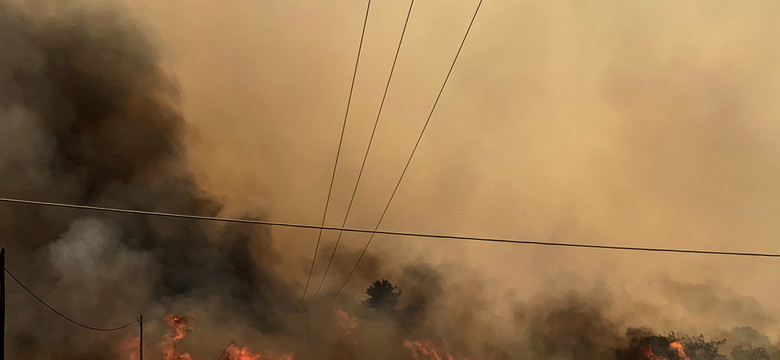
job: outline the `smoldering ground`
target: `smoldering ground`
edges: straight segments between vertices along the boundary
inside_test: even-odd
[[[119,6],[70,2],[17,3],[8,1],[0,6],[0,115],[0,191],[4,196],[204,215],[220,215],[223,204],[206,192],[193,172],[184,136],[189,124],[181,107],[183,95],[175,77],[161,65],[161,56],[146,30]],[[2,245],[9,250],[8,266],[51,304],[90,325],[114,325],[145,313],[150,340],[147,356],[158,355],[164,315],[173,312],[195,316],[196,328],[179,346],[200,359],[216,357],[231,340],[257,349],[306,354],[304,318],[294,312],[306,271],[291,272],[277,251],[285,250],[283,243],[273,241],[268,229],[177,220],[78,212],[69,210],[2,205]],[[454,261],[446,265],[424,257],[402,267],[385,258],[373,258],[355,279],[360,288],[377,278],[388,277],[405,290],[396,309],[380,313],[360,304],[362,293],[352,292],[334,304],[323,300],[311,304],[311,353],[332,358],[414,358],[414,346],[404,348],[405,341],[418,341],[428,347],[460,357],[594,359],[610,358],[613,348],[631,345],[638,335],[629,329],[651,325],[655,331],[682,330],[692,333],[699,331],[771,348],[773,341],[754,330],[730,331],[731,327],[744,325],[761,329],[774,325],[774,318],[757,303],[714,285],[692,285],[676,281],[648,284],[647,293],[626,294],[615,286],[575,286],[576,276],[563,276],[537,262],[543,272],[518,276],[519,283],[536,276],[544,286],[527,286],[528,293],[514,294],[499,290],[489,274]],[[8,343],[10,357],[24,359],[114,358],[124,355],[118,346],[125,334],[94,334],[63,321],[39,306],[17,288],[9,287]],[[610,85],[617,103],[642,102],[641,80],[617,71]],[[445,188],[464,188],[471,177],[464,174],[451,182],[438,178]],[[735,314],[728,321],[710,320],[702,330],[693,320],[710,319],[723,313]],[[540,220],[546,229],[557,227],[544,220],[549,214],[531,215],[520,222]],[[654,156],[639,157],[642,161],[629,174],[641,173],[643,163],[656,164]],[[444,161],[433,168],[460,172],[461,168]],[[680,189],[667,183],[658,191],[672,194]],[[696,89],[682,86],[676,92],[684,98]],[[337,263],[335,275],[343,278],[348,269]],[[627,123],[624,131],[648,133]],[[305,261],[291,261],[295,269],[305,269]],[[753,163],[746,170],[761,173],[761,165]],[[469,158],[468,146],[453,154]],[[723,134],[715,131],[709,138],[715,144]],[[496,302],[507,304],[508,311],[495,310]],[[255,217],[267,214],[251,212],[240,216]],[[598,221],[609,212],[594,212]],[[269,173],[279,182],[286,176]],[[549,149],[541,154],[555,158]],[[704,167],[711,174],[718,167]],[[214,125],[225,120],[215,116]]]

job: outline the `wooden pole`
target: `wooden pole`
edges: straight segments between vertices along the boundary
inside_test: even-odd
[[[4,360],[5,348],[5,310],[6,305],[5,296],[5,250],[3,247],[0,251],[0,272],[3,272],[0,275],[0,360]]]
[[[139,318],[140,331],[139,340],[139,360],[143,360],[143,337],[144,339],[143,332],[143,315],[140,315]]]
[[[309,308],[305,309],[306,313],[306,341],[307,355],[306,360],[311,360],[311,353],[310,348],[311,350],[310,337],[310,328],[309,313],[308,309]]]

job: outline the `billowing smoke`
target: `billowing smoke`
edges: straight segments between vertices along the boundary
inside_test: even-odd
[[[156,51],[134,22],[112,7],[80,7],[58,2],[34,4],[21,8],[5,2],[0,7],[0,87],[3,91],[0,100],[2,148],[0,152],[0,190],[5,196],[217,216],[221,205],[202,192],[184,163],[181,137],[185,123],[178,108],[179,94],[173,78],[159,67]],[[2,208],[2,243],[9,251],[9,267],[56,307],[93,326],[109,326],[146,312],[147,318],[160,320],[166,311],[206,312],[226,325],[232,322],[269,334],[286,331],[285,313],[292,312],[290,287],[274,269],[279,258],[272,252],[265,229],[139,217],[117,216],[21,206]],[[9,299],[9,353],[12,358],[109,357],[113,348],[105,349],[108,339],[74,330],[30,304],[30,299],[16,292]],[[149,329],[155,333],[154,320]]]
[[[423,259],[409,266],[390,266],[369,255],[353,282],[364,288],[379,277],[387,277],[402,290],[396,302],[376,309],[362,303],[366,296],[349,292],[334,302],[328,289],[319,301],[310,302],[309,314],[296,313],[304,272],[290,273],[289,268],[306,269],[305,262],[291,259],[295,266],[284,267],[268,228],[5,204],[0,207],[0,244],[9,251],[8,267],[53,306],[91,326],[115,326],[143,314],[147,320],[147,358],[159,359],[166,349],[197,358],[243,359],[255,354],[292,354],[297,359],[466,359],[644,359],[648,348],[663,357],[681,356],[669,348],[678,339],[691,359],[707,359],[691,349],[705,349],[708,343],[697,336],[697,324],[679,323],[681,311],[703,320],[716,312],[731,316],[728,327],[714,320],[703,325],[709,337],[728,339],[718,350],[736,360],[777,357],[776,342],[759,331],[776,321],[759,304],[712,285],[693,285],[668,279],[647,286],[647,293],[627,294],[604,286],[566,288],[575,276],[520,294],[496,290],[485,275],[457,264],[435,265]],[[220,215],[224,206],[201,187],[186,158],[184,137],[187,127],[180,105],[182,95],[175,79],[161,64],[161,57],[144,29],[119,6],[43,1],[20,5],[10,0],[0,2],[0,192],[1,196],[212,216]],[[8,357],[22,359],[103,359],[132,358],[134,327],[120,333],[95,333],[73,326],[38,305],[19,288],[8,285]],[[187,333],[167,349],[172,331],[165,319],[169,313],[187,315]],[[661,291],[677,305],[663,308],[649,292]],[[335,275],[343,278],[351,264],[335,262]],[[668,330],[689,332],[689,337],[669,335]],[[249,218],[264,215],[257,211],[239,215]],[[615,91],[617,97],[634,95],[632,91]],[[505,309],[493,308],[499,302],[507,305]],[[539,279],[555,278],[552,271]]]

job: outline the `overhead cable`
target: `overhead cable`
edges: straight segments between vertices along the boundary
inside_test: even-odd
[[[393,75],[411,14],[414,4],[414,0],[411,0],[402,31],[394,57],[384,91],[377,114],[370,137],[361,165],[355,185],[353,189],[347,210],[341,227],[345,227],[351,211],[352,207],[362,176],[371,148],[388,92]],[[343,232],[339,232],[324,273],[314,297],[316,299],[319,294],[321,289],[328,274],[331,265],[333,261],[341,239]]]
[[[368,4],[366,10],[358,49],[347,103],[335,159],[331,176],[330,183],[322,216],[321,225],[324,225],[328,210],[333,188],[336,172],[337,170],[344,137],[345,130],[350,108],[357,73],[361,55],[365,33],[367,23],[371,4],[371,0],[368,0]],[[302,306],[305,299],[307,291],[309,287],[313,271],[322,237],[322,228],[318,233],[317,240],[313,254],[311,263],[306,283],[300,302]]]
[[[96,331],[108,332],[113,331],[121,330],[137,323],[139,320],[135,320],[124,325],[116,327],[104,328],[90,326],[86,325],[67,316],[55,309],[38,296],[26,286],[7,268],[4,268],[5,272],[9,274],[14,281],[30,294],[30,295],[47,308],[64,319],[72,323],[84,328]]]
[[[374,229],[378,230],[392,202],[403,179],[415,154],[436,108],[456,63],[467,38],[471,30],[477,15],[481,7],[483,0],[480,0],[476,8],[458,49],[431,109],[418,137],[416,142],[390,197]],[[350,272],[347,276],[344,282],[334,296],[334,298],[340,294],[359,265],[374,237],[376,233],[372,233],[369,239],[365,245],[355,264]]]
[[[386,235],[400,237],[408,237],[455,240],[508,244],[597,249],[610,250],[674,253],[752,257],[780,258],[780,254],[774,253],[722,251],[670,248],[642,247],[573,243],[550,242],[504,238],[438,234],[413,232],[362,229],[358,228],[346,228],[259,220],[219,217],[203,216],[165,212],[157,212],[127,209],[38,201],[8,198],[0,198],[0,202],[32,205],[114,213],[128,214],[174,218],[193,220],[283,227],[292,228],[339,231],[369,234]]]

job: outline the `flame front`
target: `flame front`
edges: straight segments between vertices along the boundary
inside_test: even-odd
[[[655,355],[650,348],[648,344],[645,343],[642,347],[642,350],[644,354],[647,358],[647,360],[662,360],[662,358]]]
[[[686,354],[683,348],[682,344],[681,344],[677,341],[670,343],[670,349],[672,349],[676,351],[678,356],[681,360],[690,360],[690,359]]]
[[[453,356],[448,354],[447,350],[442,347],[437,348],[431,341],[411,341],[407,340],[403,342],[403,346],[410,350],[414,359],[417,360],[454,360]]]
[[[236,345],[231,343],[228,347],[224,349],[222,355],[217,360],[261,360],[261,356],[258,354],[254,354],[246,347],[239,347]]]
[[[164,360],[194,360],[189,353],[177,351],[176,344],[186,337],[187,333],[194,329],[194,318],[181,315],[169,315],[164,318],[170,328],[169,332],[163,336],[162,351]],[[292,353],[280,355],[264,354],[254,353],[247,347],[240,347],[234,343],[230,343],[217,358],[217,360],[293,360],[294,356]],[[135,347],[139,346],[136,340]],[[138,350],[134,350],[136,355]],[[132,357],[131,360],[138,359]]]
[[[268,354],[264,355],[253,353],[248,347],[241,347],[231,342],[223,351],[223,352],[217,360],[293,360],[293,354],[286,354],[279,356],[270,355]]]
[[[680,360],[690,360],[690,359],[685,352],[683,346],[679,341],[676,341],[669,344],[669,350],[674,352],[677,356],[676,358]],[[652,350],[649,345],[646,343],[642,346],[642,350],[647,359],[648,360],[667,360],[665,357],[654,354]]]
[[[181,315],[169,315],[164,318],[172,330],[164,335],[162,347],[164,360],[192,360],[191,354],[185,353],[181,353],[177,351],[175,347],[177,343],[183,339],[190,330],[194,329],[193,320],[192,318]]]

